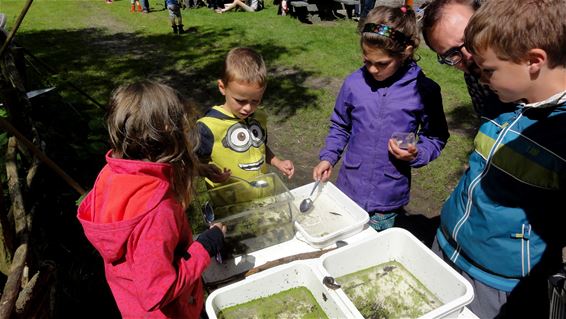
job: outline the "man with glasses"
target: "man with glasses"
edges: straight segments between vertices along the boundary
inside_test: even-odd
[[[481,0],[434,0],[425,8],[421,24],[422,34],[426,44],[437,53],[437,59],[440,64],[456,68],[463,71],[465,80],[474,110],[478,116],[490,118],[494,118],[498,114],[514,109],[513,104],[508,104],[501,102],[496,94],[488,87],[480,84],[480,70],[473,60],[471,55],[464,45],[464,31],[470,19],[481,4]],[[443,207],[440,218],[441,224],[433,245],[433,250],[459,271],[473,285],[475,296],[473,302],[468,306],[471,311],[481,318],[492,318],[498,315],[499,310],[507,300],[508,294],[472,277],[469,273],[452,264],[451,255],[445,251],[447,238],[451,238],[449,234],[445,234],[442,222],[443,218],[447,220],[459,213]],[[458,242],[463,251],[467,249],[467,245],[483,245],[487,243],[478,243]],[[476,169],[475,164],[469,161],[470,169]],[[480,225],[488,228],[495,225]],[[458,196],[467,197],[465,193]],[[458,194],[450,194],[455,197]]]
[[[501,225],[497,222],[514,222],[504,210],[517,202],[497,202],[480,198],[485,194],[493,195],[499,192],[507,192],[511,197],[515,191],[512,187],[497,179],[490,179],[488,183],[483,177],[488,175],[489,165],[485,161],[477,160],[482,156],[470,157],[468,169],[446,202],[440,214],[441,222],[432,249],[442,257],[464,276],[474,286],[475,299],[467,307],[480,318],[544,318],[543,310],[546,294],[537,289],[546,284],[544,278],[533,275],[533,271],[527,270],[527,274],[521,278],[510,278],[492,271],[493,265],[499,262],[505,262],[505,258],[511,258],[506,251],[498,251],[502,259],[486,261],[481,254],[482,250],[493,254],[492,247],[501,247],[494,243],[501,239],[495,236],[473,241],[466,240],[466,236],[457,237],[466,222],[468,226],[465,231],[474,231],[497,234]],[[472,16],[479,8],[482,2],[478,0],[433,0],[425,9],[422,21],[422,31],[425,42],[437,55],[438,62],[458,69],[464,72],[464,76],[474,109],[482,119],[482,123],[496,123],[497,114],[511,113],[516,109],[512,103],[502,103],[494,92],[480,83],[480,71],[464,44],[464,32]],[[531,229],[531,224],[517,225],[517,233],[509,234],[510,238],[517,238],[526,243],[525,254],[530,258],[528,246]],[[482,131],[476,136],[474,154],[482,154],[482,148],[490,144],[493,138],[488,136]],[[548,266],[541,263],[533,265],[540,275],[540,270]],[[503,152],[499,156],[507,156],[510,162],[517,158]],[[529,168],[533,166],[518,163],[511,163],[515,165]],[[477,191],[476,185],[481,185],[482,192]],[[456,226],[451,228],[453,220],[457,220]],[[515,286],[510,285],[507,281],[515,281]],[[481,212],[486,214],[473,214],[472,207],[474,212]],[[501,212],[491,215],[486,212]],[[529,311],[538,313],[533,316]],[[524,269],[530,269],[530,263]],[[504,288],[502,282],[508,284]],[[473,224],[468,220],[473,219]],[[493,196],[489,198],[501,198]]]
[[[425,42],[431,49],[437,53],[437,59],[439,63],[456,68],[464,72],[464,77],[472,103],[473,108],[478,115],[491,115],[499,113],[506,110],[513,110],[513,105],[500,102],[496,94],[479,82],[480,72],[471,55],[466,49],[464,45],[464,31],[472,14],[481,6],[481,0],[435,0],[425,7],[422,22],[422,32]]]

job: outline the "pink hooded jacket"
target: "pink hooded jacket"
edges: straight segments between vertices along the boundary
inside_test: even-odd
[[[173,168],[167,164],[110,158],[110,151],[106,156],[107,165],[102,169],[91,192],[85,197],[78,210],[78,218],[84,229],[86,236],[103,258],[107,280],[123,318],[198,318],[203,305],[203,289],[200,277],[210,262],[209,254],[199,242],[193,242],[191,230],[180,203],[175,200],[170,188],[170,178]]]

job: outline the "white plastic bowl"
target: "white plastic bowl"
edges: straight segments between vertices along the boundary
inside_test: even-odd
[[[325,183],[321,183],[313,195],[313,208],[305,214],[298,213],[295,223],[295,226],[298,232],[296,236],[313,247],[318,248],[323,248],[333,244],[338,240],[347,238],[363,230],[369,219],[368,213],[330,182]],[[295,207],[299,207],[301,201],[309,196],[315,182],[290,190],[293,195]]]

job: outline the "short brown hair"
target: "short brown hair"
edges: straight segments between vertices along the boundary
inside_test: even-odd
[[[475,11],[479,8],[484,1],[480,0],[434,0],[427,3],[423,6],[424,13],[421,22],[421,30],[424,41],[427,46],[431,47],[429,36],[431,31],[433,30],[442,18],[444,14],[444,9],[446,6],[455,4],[459,5],[468,6]]]
[[[198,132],[196,128],[196,118],[193,106],[175,90],[167,85],[152,81],[142,81],[137,83],[122,85],[114,91],[110,100],[107,118],[107,124],[113,157],[118,158],[137,160],[144,160],[161,163],[169,163],[173,166],[172,184],[178,200],[188,207],[193,189],[193,179],[197,172],[198,161],[194,153],[198,144]]]
[[[240,81],[249,84],[256,84],[261,87],[265,87],[267,83],[267,70],[263,59],[261,55],[251,48],[239,47],[230,50],[224,61],[224,65],[221,79],[226,87],[232,81]]]
[[[385,51],[392,56],[399,56],[403,54],[407,45],[412,45],[415,50],[418,46],[420,41],[416,19],[416,15],[410,6],[393,7],[387,6],[377,6],[369,12],[366,18],[364,28],[369,24],[384,25],[402,33],[404,37],[404,42],[390,37],[381,36],[373,32],[363,32],[363,27],[361,31],[361,44],[365,44],[371,47],[375,47]]]
[[[566,67],[566,0],[524,0],[502,1],[491,0],[487,2],[473,15],[465,31],[465,46],[473,55],[490,47],[499,59],[517,62],[524,60],[529,50],[536,48],[544,50],[548,57],[548,65],[551,69],[557,66]]]

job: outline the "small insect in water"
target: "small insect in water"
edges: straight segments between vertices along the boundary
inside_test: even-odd
[[[336,212],[330,211],[329,213],[334,215],[341,216],[343,215],[341,214]]]
[[[384,268],[384,272],[387,273],[395,269],[397,267],[393,266],[387,266],[385,267]]]
[[[323,291],[322,295],[323,301],[327,301],[328,298],[327,297]]]

